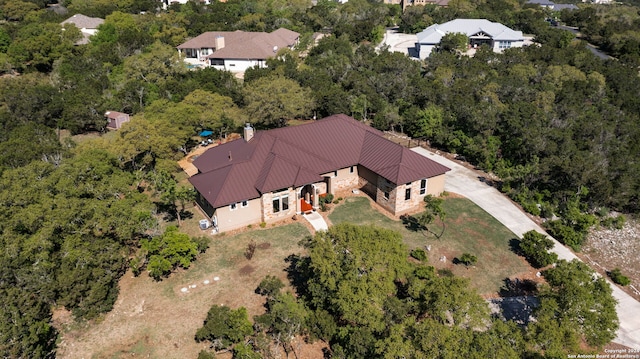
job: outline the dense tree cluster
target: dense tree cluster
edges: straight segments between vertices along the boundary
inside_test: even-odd
[[[310,255],[292,259],[289,274],[298,296],[282,291],[283,284],[276,277],[266,277],[256,291],[266,296],[266,313],[254,318],[253,331],[243,330],[247,318],[229,315],[234,311],[213,306],[203,326],[196,334],[196,340],[209,340],[216,349],[227,348],[235,343],[234,358],[272,358],[282,351],[297,357],[298,340],[321,340],[329,345],[328,353],[334,358],[553,358],[581,352],[580,344],[582,340],[594,347],[602,346],[614,337],[617,326],[615,303],[609,286],[582,262],[560,262],[557,267],[544,271],[548,284],[540,289],[541,304],[534,313],[535,320],[524,326],[490,317],[488,304],[469,285],[468,281],[444,272],[439,273],[425,263],[415,264],[408,260],[409,252],[398,233],[381,228],[344,224],[335,226],[306,241]],[[211,314],[228,312],[216,322],[216,336],[203,337],[202,333],[212,333]],[[228,334],[231,329],[236,339],[231,341]]]

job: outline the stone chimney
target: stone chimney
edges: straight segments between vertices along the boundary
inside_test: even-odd
[[[246,123],[244,129],[244,138],[247,142],[251,140],[254,136],[254,130],[249,123]]]
[[[221,49],[225,47],[225,40],[223,36],[219,35],[215,37],[215,49],[216,51]]]

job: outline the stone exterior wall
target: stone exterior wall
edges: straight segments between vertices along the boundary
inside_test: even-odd
[[[248,200],[246,206],[243,207],[241,202],[235,204],[235,209],[231,209],[231,205],[217,208],[214,213],[217,218],[219,232],[223,232],[248,226],[248,225],[260,223],[262,218],[262,203],[261,199]]]
[[[395,184],[388,181],[382,176],[378,176],[377,182],[376,195],[376,202],[384,208],[390,212],[394,214],[396,213],[396,202],[397,198],[398,188]],[[388,196],[385,194],[387,192]]]
[[[298,200],[297,192],[292,188],[288,188],[287,190],[274,193],[264,193],[261,199],[263,211],[262,216],[262,221],[269,223],[277,221],[294,215],[298,209],[298,204],[296,203]],[[281,199],[283,196],[288,196],[288,209],[283,209],[282,200],[280,204],[280,209],[277,213],[273,211],[273,200],[277,197]]]
[[[377,197],[377,187],[378,175],[366,168],[362,166],[358,166],[358,171],[359,177],[357,186],[366,193],[373,197],[374,202]]]
[[[416,209],[420,207],[423,201],[424,195],[419,195],[420,187],[420,180],[406,184],[402,184],[397,187],[397,194],[396,203],[395,214],[399,214],[408,212]],[[407,188],[410,192],[410,197],[407,201],[406,196],[406,192]]]
[[[334,194],[350,190],[354,188],[357,188],[359,180],[358,171],[358,166],[353,166],[341,169],[336,171],[324,174],[322,176],[327,178],[328,184],[327,192],[333,194]]]

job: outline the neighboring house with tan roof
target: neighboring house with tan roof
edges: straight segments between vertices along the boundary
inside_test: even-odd
[[[487,45],[495,52],[501,52],[508,48],[523,46],[525,39],[522,32],[513,30],[499,23],[490,21],[485,19],[457,19],[441,24],[434,24],[417,34],[416,50],[420,59],[428,58],[435,47],[439,45],[442,39],[446,34],[455,33],[464,33],[468,38],[469,46],[473,48],[483,45]]]
[[[96,34],[100,25],[104,23],[104,19],[98,18],[90,17],[80,14],[76,14],[61,23],[62,26],[69,24],[73,24],[82,32],[83,38],[75,43],[78,45],[87,44],[89,41],[89,37]]]
[[[226,31],[206,32],[176,47],[186,63],[194,67],[212,67],[233,72],[243,72],[252,67],[257,66],[262,68],[266,66],[266,59],[274,57],[280,48],[292,48],[298,43],[299,33],[284,28],[280,28],[270,33],[262,32],[248,32],[240,31],[230,32]]]
[[[342,113],[303,125],[256,132],[248,125],[244,129],[244,138],[229,142],[210,149],[193,161],[199,172],[188,180],[196,188],[198,205],[221,232],[263,222],[270,223],[319,209],[319,197],[326,193],[338,195],[355,190],[361,190],[389,212],[396,215],[419,209],[423,206],[423,197],[428,194],[439,195],[444,191],[445,173],[450,169],[386,139],[382,133]]]

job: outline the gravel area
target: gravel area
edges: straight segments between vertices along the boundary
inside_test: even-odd
[[[606,274],[607,271],[619,268],[623,274],[631,279],[631,285],[621,288],[637,300],[640,300],[640,221],[628,219],[622,229],[597,229],[591,232],[579,256],[602,274]]]

